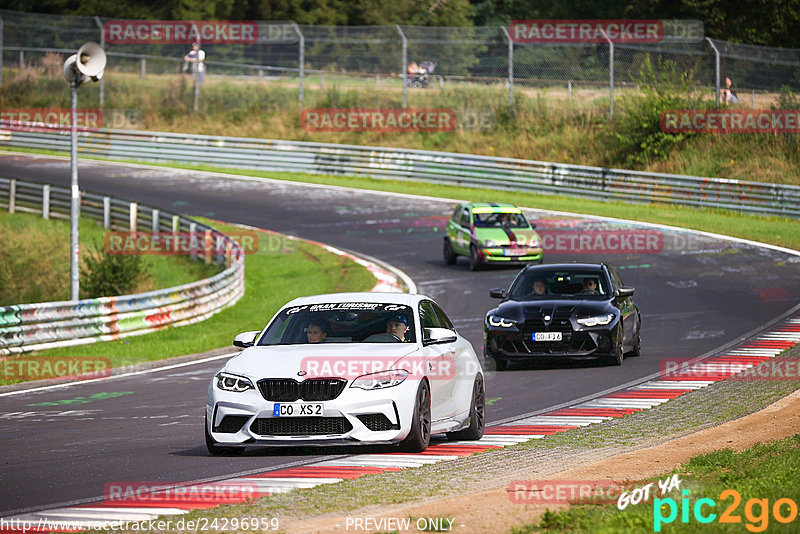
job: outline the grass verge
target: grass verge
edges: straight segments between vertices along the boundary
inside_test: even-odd
[[[109,357],[113,368],[204,351],[230,345],[234,336],[243,331],[261,329],[278,309],[289,300],[302,295],[333,292],[370,290],[375,284],[375,278],[365,268],[345,257],[330,253],[317,246],[294,240],[283,240],[285,246],[279,248],[264,246],[263,242],[276,238],[274,233],[259,232],[260,240],[259,253],[246,256],[245,281],[245,295],[233,306],[224,309],[210,318],[197,324],[165,329],[150,334],[113,341],[41,351],[31,354],[40,357],[83,356]],[[223,232],[236,230],[234,226],[208,220],[204,221]],[[12,382],[0,381],[0,386]]]
[[[301,124],[297,80],[283,79],[260,83],[255,79],[236,79],[223,75],[209,75],[200,91],[198,112],[193,109],[193,81],[186,75],[149,73],[142,80],[137,72],[119,72],[119,58],[105,70],[104,122],[108,127],[175,132],[203,132],[209,134],[415,148],[613,167],[628,166],[640,170],[782,183],[800,184],[800,163],[794,134],[718,134],[660,135],[659,112],[668,109],[702,109],[713,105],[713,89],[696,94],[694,86],[660,92],[689,73],[679,72],[654,57],[650,74],[637,67],[619,77],[637,89],[618,86],[615,92],[615,119],[609,120],[607,91],[583,86],[568,93],[566,87],[530,88],[516,84],[513,114],[508,111],[508,91],[502,84],[485,85],[448,80],[441,89],[436,82],[428,88],[407,90],[408,108],[450,108],[457,116],[456,130],[434,132],[318,131]],[[307,76],[304,91],[305,108],[401,108],[404,94],[399,79],[383,79],[377,86],[373,79],[346,78],[328,74],[324,86],[318,76]],[[5,73],[0,105],[4,109],[69,108],[69,92],[63,89],[62,58],[49,53],[37,68],[18,69],[10,65]],[[794,99],[775,94],[759,95],[758,109],[798,109]],[[81,91],[81,107],[99,108],[99,88],[92,84]],[[659,90],[650,107],[642,92],[653,83]],[[137,120],[117,120],[120,110],[132,111]],[[751,104],[743,102],[733,109],[747,109]],[[645,53],[636,63],[644,63]],[[661,73],[655,81],[651,75]]]
[[[0,267],[0,305],[6,305],[51,301],[70,300],[70,222],[62,219],[44,219],[39,215],[19,212],[12,214],[0,211],[0,250],[4,251]],[[219,273],[219,267],[176,256],[143,256],[145,276],[138,282],[134,292],[143,292],[185,284]],[[93,248],[103,248],[105,230],[96,221],[82,217],[79,222],[80,247],[83,252]],[[36,275],[32,276],[31,265],[36,265]]]
[[[355,514],[359,516],[379,514],[379,507],[450,497],[501,486],[525,478],[543,480],[549,475],[617,454],[653,445],[753,413],[799,388],[796,381],[751,382],[736,380],[725,380],[644,411],[602,423],[576,429],[498,450],[492,450],[472,456],[400,471],[375,475],[278,494],[245,503],[195,511],[181,517],[189,520],[201,518],[276,517],[280,519],[315,517],[324,514]],[[739,488],[743,496],[762,498],[791,497],[797,494],[797,458],[792,460],[785,475],[780,472],[780,450],[797,455],[797,438],[775,444],[774,449],[757,447],[738,456],[728,452],[713,453],[709,459],[693,460],[689,467],[706,477],[717,476],[721,484],[747,482]],[[619,514],[609,508],[607,513],[619,515],[618,523],[604,530],[595,530],[593,522],[579,523],[585,511],[577,512],[577,518],[552,519],[554,525],[566,522],[565,531],[585,531],[581,526],[588,525],[587,532],[629,532],[634,527],[625,527],[627,514]],[[747,461],[770,449],[765,458],[771,458],[769,473],[759,473],[755,468],[742,471]],[[780,358],[797,358],[800,354],[800,346],[783,353]],[[693,496],[718,497],[701,485]],[[734,455],[739,459],[730,467],[716,468]],[[746,481],[747,476],[753,476],[752,483]]]
[[[759,444],[740,452],[724,449],[692,457],[688,462],[672,472],[681,480],[680,491],[672,491],[663,496],[659,492],[647,502],[637,505],[630,505],[620,511],[616,504],[593,505],[587,504],[574,504],[563,511],[546,511],[539,523],[511,529],[512,534],[572,532],[612,533],[633,531],[693,533],[699,530],[718,532],[741,532],[745,529],[751,532],[776,531],[797,532],[797,504],[800,500],[800,486],[786,482],[800,478],[800,433],[769,444]],[[662,477],[632,482],[632,486],[639,488],[651,483],[654,491],[658,489],[657,481],[667,479],[666,472]],[[730,512],[730,522],[722,523],[724,511]],[[785,519],[791,517],[790,524],[777,519],[778,514]]]

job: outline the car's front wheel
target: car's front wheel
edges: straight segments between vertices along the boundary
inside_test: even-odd
[[[479,256],[477,248],[473,244],[470,248],[470,270],[475,271],[479,271],[482,267],[482,262]]]
[[[621,366],[623,362],[624,358],[623,341],[623,334],[620,327],[620,331],[617,337],[616,344],[612,353],[609,359],[609,364],[616,366]]]
[[[637,328],[637,332],[633,348],[630,354],[633,357],[639,357],[641,354],[641,321],[638,322]]]
[[[234,456],[243,455],[245,448],[243,447],[232,447],[219,445],[209,433],[207,424],[204,424],[205,428],[205,439],[207,448],[210,454],[217,456]]]
[[[485,426],[485,391],[482,377],[480,375],[476,377],[473,387],[469,419],[470,422],[468,427],[458,431],[452,432],[447,432],[446,435],[449,440],[478,440],[483,437]]]
[[[444,239],[443,254],[444,260],[447,265],[451,265],[456,264],[457,256],[453,249],[449,239]]]
[[[423,452],[428,446],[430,441],[431,423],[431,415],[430,392],[427,381],[422,380],[418,387],[416,395],[411,429],[408,435],[401,443],[401,449],[407,452]]]

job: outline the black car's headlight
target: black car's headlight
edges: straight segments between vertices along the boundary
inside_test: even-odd
[[[391,370],[368,374],[357,377],[350,386],[352,388],[358,388],[368,390],[382,389],[396,386],[402,383],[409,375],[408,371],[400,369]]]
[[[496,327],[507,328],[511,328],[517,326],[516,322],[506,318],[498,315],[490,314],[487,319],[490,326]]]
[[[216,382],[217,388],[225,391],[238,392],[242,392],[251,389],[255,389],[252,383],[248,378],[224,372],[221,372],[216,375],[217,384]]]
[[[611,314],[595,316],[584,318],[580,318],[576,321],[581,325],[589,327],[606,325],[613,321],[615,315]]]

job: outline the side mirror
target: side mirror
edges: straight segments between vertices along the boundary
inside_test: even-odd
[[[236,335],[233,342],[233,346],[242,348],[253,347],[255,339],[260,332],[261,331],[248,331]]]
[[[455,332],[449,329],[443,328],[425,328],[424,331],[423,345],[440,344],[455,342],[457,340],[457,336]]]
[[[535,223],[530,223],[532,229],[536,229],[537,228],[537,224]]]
[[[505,289],[495,288],[489,290],[489,294],[491,298],[504,299],[507,297],[507,290]]]
[[[620,298],[625,298],[633,296],[635,289],[636,288],[624,286],[617,290],[617,296]]]

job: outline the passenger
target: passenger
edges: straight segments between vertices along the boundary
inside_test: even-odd
[[[328,335],[330,330],[330,327],[328,321],[324,319],[312,319],[306,330],[307,333],[308,343],[320,343],[324,342]]]
[[[398,314],[393,316],[388,320],[386,328],[386,333],[394,335],[401,341],[405,341],[405,334],[408,330],[408,317],[404,314]]]

